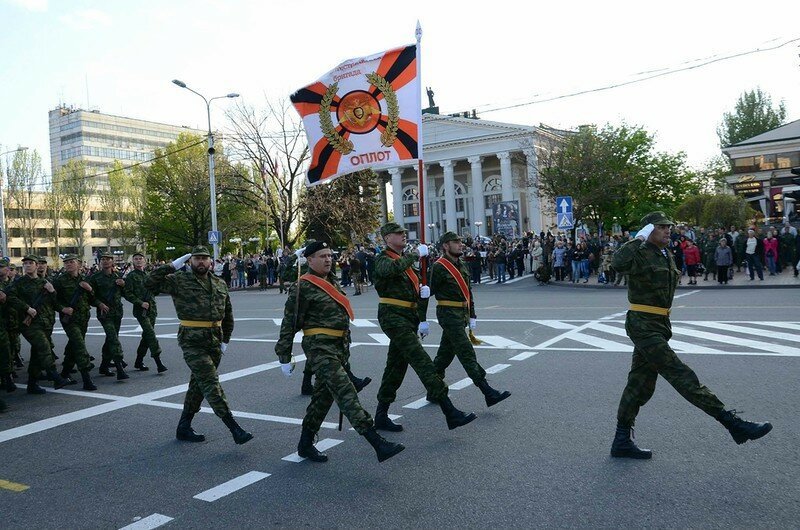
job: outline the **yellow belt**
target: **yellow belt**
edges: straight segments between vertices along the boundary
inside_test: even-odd
[[[342,337],[346,334],[346,330],[342,330],[327,328],[308,328],[303,330],[303,336],[312,335],[316,335],[321,334],[336,337]]]
[[[205,328],[220,327],[223,321],[204,321],[184,320],[180,320],[179,322],[181,326],[187,327],[200,328]]]
[[[441,306],[452,307],[467,308],[468,306],[467,302],[463,302],[446,300],[437,300],[437,305]]]
[[[633,311],[641,312],[659,315],[664,316],[669,316],[672,308],[665,308],[654,306],[645,305],[639,304],[630,304],[630,310]]]
[[[402,300],[391,298],[379,297],[379,303],[398,306],[406,308],[416,308],[417,304],[413,302],[410,302]]]

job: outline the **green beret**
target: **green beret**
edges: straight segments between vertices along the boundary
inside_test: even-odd
[[[38,262],[38,256],[30,254],[23,257],[22,260],[23,262],[27,261]]]
[[[664,212],[660,211],[656,211],[649,213],[642,218],[641,221],[642,227],[648,224],[659,225],[675,225],[675,223],[668,218]]]
[[[440,237],[439,244],[444,244],[451,241],[460,241],[461,239],[455,232],[451,231],[447,231]]]
[[[100,258],[106,258],[115,259],[115,255],[110,252],[106,251],[107,252],[103,252],[100,256]]]
[[[315,241],[306,246],[303,254],[306,258],[321,250],[325,249],[329,249],[328,243],[320,241]]]
[[[5,267],[10,265],[10,261],[9,258],[5,257],[1,258],[0,259],[0,267]]]
[[[405,233],[406,229],[394,222],[388,222],[382,226],[380,230],[381,236],[384,237],[387,235],[394,233]]]
[[[212,255],[211,254],[206,246],[195,246],[192,250],[191,255],[194,256],[206,256],[210,257]]]
[[[79,260],[79,259],[78,255],[71,253],[67,254],[65,254],[62,260],[64,262],[74,260]]]

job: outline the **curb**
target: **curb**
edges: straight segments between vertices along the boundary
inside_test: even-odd
[[[698,290],[702,291],[709,290],[753,289],[759,290],[772,289],[791,289],[800,288],[800,279],[796,285],[787,284],[771,285],[760,285],[756,284],[746,285],[710,285],[706,286],[694,285],[681,285],[677,286],[676,290]],[[606,284],[589,283],[585,284],[579,284],[556,282],[552,281],[545,285],[564,288],[573,289],[627,290],[627,286],[621,285],[617,286]]]

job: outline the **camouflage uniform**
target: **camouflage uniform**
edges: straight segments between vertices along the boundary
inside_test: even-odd
[[[184,403],[184,411],[192,415],[198,412],[204,397],[219,418],[223,418],[231,415],[225,394],[219,382],[217,370],[221,360],[222,353],[220,344],[229,342],[234,326],[233,312],[227,286],[224,280],[210,273],[204,278],[197,275],[192,271],[177,271],[169,264],[157,268],[145,279],[144,287],[154,293],[164,292],[171,295],[175,306],[177,316],[181,321],[178,331],[178,342],[183,352],[184,359],[192,372]]]
[[[345,369],[349,359],[349,347],[350,339],[348,314],[345,309],[320,288],[307,281],[302,281],[290,286],[279,337],[275,350],[282,364],[291,362],[292,343],[295,333],[300,329],[323,328],[344,332],[342,337],[319,334],[304,335],[301,345],[307,357],[307,363],[316,377],[312,398],[303,421],[303,429],[313,433],[317,433],[334,400],[358,433],[363,435],[373,427],[372,417],[360,404],[356,390]],[[324,278],[339,292],[344,294],[333,273]],[[295,330],[295,306],[298,288],[297,328]]]
[[[15,309],[19,319],[20,328],[23,336],[31,344],[31,357],[28,367],[29,380],[35,381],[42,371],[55,371],[55,365],[51,347],[47,335],[47,330],[53,328],[54,324],[50,319],[54,319],[54,311],[41,310],[52,303],[52,299],[55,295],[49,293],[43,288],[47,282],[44,278],[33,278],[24,274],[5,289],[9,298],[6,303],[10,303]],[[37,315],[31,321],[29,325],[24,325],[24,320],[30,307],[37,309]]]
[[[705,242],[704,246],[702,247],[704,254],[704,262],[705,270],[704,279],[708,279],[709,274],[711,274],[713,279],[716,279],[716,272],[717,268],[715,258],[715,254],[716,250],[719,245],[718,239],[712,234]]]
[[[375,257],[375,288],[379,297],[404,301],[416,307],[406,307],[380,302],[378,309],[378,319],[382,330],[390,339],[386,365],[378,395],[378,402],[388,404],[395,401],[397,391],[403,382],[409,363],[418,376],[432,399],[438,402],[448,394],[448,389],[427,353],[421,345],[417,332],[419,323],[426,320],[428,300],[419,298],[418,290],[412,283],[405,271],[417,261],[414,255],[406,254],[395,260],[384,252]],[[419,283],[418,273],[413,271],[417,287]]]
[[[121,300],[125,288],[117,285],[116,280],[123,278],[116,270],[107,275],[101,270],[91,276],[88,280],[93,289],[94,295],[98,304],[97,317],[103,328],[106,336],[102,349],[102,362],[104,366],[110,363],[123,362],[123,352],[119,337],[119,333],[124,312]],[[99,307],[100,302],[109,307],[109,311],[105,315],[101,314]]]
[[[645,405],[654,393],[658,374],[662,376],[688,401],[713,417],[717,417],[724,409],[723,403],[707,388],[700,383],[695,373],[679,359],[668,343],[672,335],[669,316],[629,309],[626,319],[626,331],[634,345],[631,369],[618,407],[618,426],[626,428],[632,427],[641,406]],[[634,238],[620,247],[614,256],[612,265],[615,270],[629,275],[628,299],[630,303],[659,308],[670,309],[680,274],[670,253],[665,248],[666,256],[655,244]]]
[[[126,299],[133,304],[133,314],[142,329],[142,337],[137,349],[137,359],[143,358],[149,348],[152,358],[159,358],[161,354],[161,349],[154,330],[154,326],[157,318],[157,307],[155,297],[145,286],[147,274],[143,271],[133,269],[125,277],[126,284],[124,290]],[[150,305],[146,311],[141,307],[145,301]]]
[[[16,308],[6,302],[5,312],[7,316],[5,323],[7,326],[8,335],[10,346],[10,355],[12,364],[16,363],[21,368],[21,354],[20,323],[21,319]],[[19,278],[19,274],[13,281],[8,277],[3,284],[4,289]],[[14,269],[14,264],[9,267]]]
[[[90,315],[90,306],[95,304],[93,295],[78,285],[86,279],[79,273],[74,277],[64,271],[52,282],[56,290],[56,308],[60,314],[60,321],[68,339],[65,349],[62,367],[62,374],[68,374],[76,364],[81,372],[90,370],[95,367],[90,361],[85,342],[85,336],[87,332]],[[61,311],[67,307],[71,307],[73,311],[72,315],[64,315]]]
[[[9,332],[9,314],[10,304],[7,300],[0,305],[0,381],[4,381],[13,371],[13,356]],[[6,287],[11,284],[7,277],[3,277],[0,281],[0,288],[5,292]],[[7,257],[0,259],[0,267],[7,267],[9,264]]]

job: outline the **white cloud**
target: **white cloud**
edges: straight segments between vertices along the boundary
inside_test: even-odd
[[[9,2],[22,8],[31,11],[38,12],[42,12],[47,11],[48,7],[48,0],[8,0]]]
[[[111,26],[112,22],[111,16],[105,12],[95,9],[86,9],[65,15],[59,16],[60,21],[66,25],[76,30],[89,30],[98,28]]]

